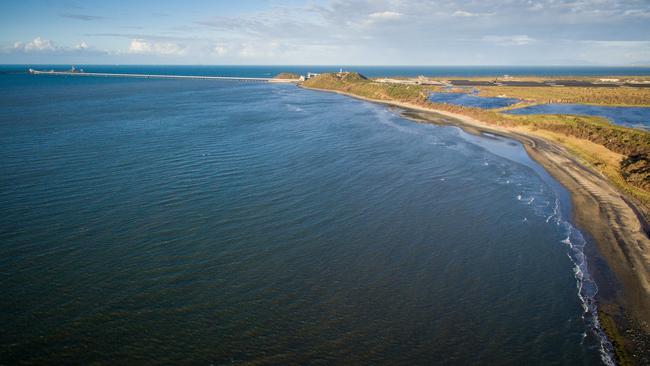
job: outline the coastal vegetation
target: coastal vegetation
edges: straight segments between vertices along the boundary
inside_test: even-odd
[[[278,74],[273,77],[275,79],[299,79],[300,77],[300,75],[293,73],[287,72],[283,72]]]
[[[650,216],[650,133],[643,131],[610,124],[605,119],[597,117],[558,115],[516,115],[502,114],[497,111],[454,105],[433,103],[427,99],[432,87],[425,86],[374,82],[357,73],[321,74],[302,83],[303,87],[341,92],[378,101],[406,103],[416,107],[434,110],[440,110],[465,115],[486,124],[520,131],[539,136],[562,145],[591,167],[605,175],[620,189],[639,201],[646,217]],[[588,90],[596,95],[589,100],[584,88],[550,88],[564,91],[546,98],[556,99],[562,92],[569,96],[574,89],[582,90],[571,99],[562,99],[571,102],[588,100],[595,101],[646,101],[650,99],[650,91],[632,91],[624,97],[617,93],[610,97],[594,88]],[[630,88],[620,88],[615,91],[630,92]],[[535,89],[542,93],[546,87],[522,89]]]
[[[386,83],[393,82],[397,84],[426,86],[436,92],[459,93],[467,93],[478,91],[479,96],[486,97],[505,97],[521,99],[523,104],[556,103],[570,103],[615,106],[650,106],[650,78],[642,76],[607,78],[581,77],[556,77],[548,78],[534,77],[500,78],[490,77],[456,78],[450,77],[445,79],[420,77],[416,78],[397,77],[385,78],[374,78],[375,81]],[[601,80],[618,80],[614,83],[610,83],[605,86]],[[561,85],[562,82],[566,82],[584,85]],[[519,85],[506,84],[508,83],[519,83]],[[457,86],[458,81],[464,83]],[[486,83],[492,85],[482,85]]]
[[[332,73],[322,74],[305,81],[302,85],[312,88],[346,92],[362,97],[386,101],[393,100],[414,103],[419,105],[425,102],[429,93],[424,87],[417,85],[411,85],[387,83],[381,83],[371,80],[360,74],[353,72],[346,72],[344,73]]]
[[[507,75],[497,76],[476,76],[470,77],[458,75],[458,76],[449,75],[442,78],[429,78],[433,80],[450,80],[459,79],[471,81],[475,81],[502,82],[506,81],[525,82],[540,82],[563,81],[595,82],[606,83],[633,83],[646,82],[650,81],[650,76],[644,75],[616,76],[595,76],[563,75],[547,76],[524,75],[512,76]]]
[[[614,352],[618,365],[623,366],[635,365],[629,354],[624,346],[625,342],[625,338],[620,333],[613,318],[606,312],[600,309],[598,312],[601,326],[608,338],[612,343],[614,347]]]
[[[574,87],[553,87],[549,86],[539,87],[489,86],[478,86],[479,96],[492,97],[505,96],[520,99],[527,102],[542,103],[572,103],[606,105],[635,106],[650,106],[650,88],[618,87],[614,88]]]

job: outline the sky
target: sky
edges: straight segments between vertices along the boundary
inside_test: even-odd
[[[455,0],[450,1],[424,0],[245,0],[121,1],[89,1],[3,0],[0,15],[0,64],[90,64],[293,65],[595,65],[650,66],[650,0]]]

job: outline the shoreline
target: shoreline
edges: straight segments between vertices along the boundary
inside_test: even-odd
[[[422,122],[451,124],[471,133],[487,132],[511,138],[521,143],[531,158],[540,165],[569,192],[572,205],[571,219],[579,230],[587,234],[595,245],[589,249],[588,264],[599,288],[596,298],[598,305],[598,316],[601,326],[614,346],[619,364],[650,364],[650,240],[647,235],[648,224],[633,199],[618,191],[608,179],[585,164],[559,144],[549,141],[533,131],[521,127],[501,128],[488,125],[468,116],[446,111],[427,108],[403,102],[371,99],[336,90],[314,88],[298,85],[305,89],[339,94],[370,102],[397,107],[410,113],[406,118],[416,119]]]

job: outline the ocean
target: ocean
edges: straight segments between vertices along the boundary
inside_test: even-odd
[[[596,285],[591,281],[582,250],[589,242],[569,223],[571,208],[567,192],[527,156],[519,143],[491,135],[472,136],[455,127],[415,123],[402,117],[398,110],[337,95],[301,89],[291,85],[208,81],[32,76],[5,66],[0,73],[0,206],[0,363],[55,364],[404,364],[600,364],[609,362],[607,348],[593,319]],[[99,70],[177,74],[178,67],[97,68]],[[229,73],[275,74],[274,66],[263,71],[232,67]],[[226,68],[203,68],[206,74],[221,74]]]

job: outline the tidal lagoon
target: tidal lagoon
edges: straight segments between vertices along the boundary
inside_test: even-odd
[[[519,100],[515,98],[489,97],[481,97],[473,94],[449,92],[432,92],[429,96],[429,101],[436,103],[440,103],[487,109],[503,108],[517,103]]]
[[[614,124],[646,130],[650,130],[650,107],[609,106],[605,106],[578,104],[540,104],[531,106],[509,110],[505,113],[518,114],[560,114],[597,116],[602,117]]]

